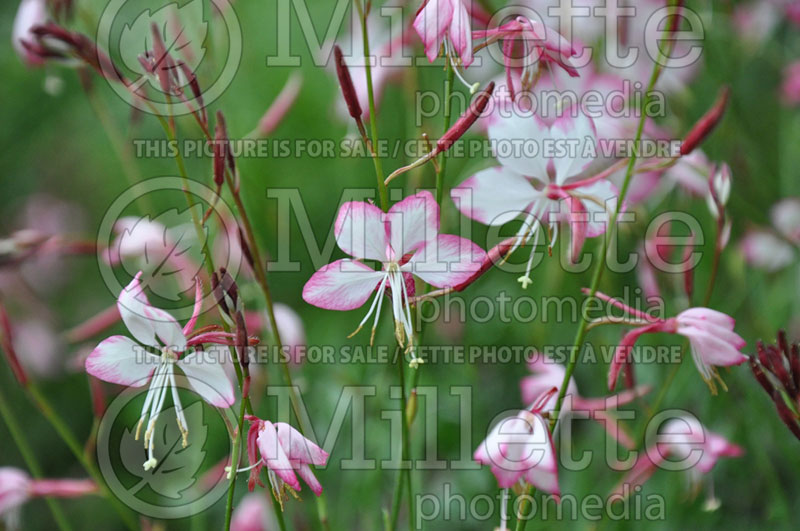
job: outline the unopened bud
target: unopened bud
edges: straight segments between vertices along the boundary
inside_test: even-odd
[[[362,114],[362,110],[359,102],[357,96],[349,70],[344,61],[343,53],[338,45],[334,45],[334,51],[336,71],[342,93],[350,115],[357,120],[361,120]]]
[[[681,145],[680,152],[681,157],[687,155],[696,149],[711,133],[722,119],[728,102],[730,91],[729,87],[725,86],[721,90],[719,95],[713,107],[703,115],[685,137]]]

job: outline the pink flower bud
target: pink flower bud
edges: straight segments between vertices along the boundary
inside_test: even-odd
[[[680,155],[687,155],[700,145],[712,132],[721,120],[724,115],[729,97],[730,90],[727,86],[722,88],[716,101],[710,110],[706,112],[689,132],[684,139],[680,149]]]

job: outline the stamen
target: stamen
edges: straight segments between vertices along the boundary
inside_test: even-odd
[[[388,276],[388,272],[382,279],[380,286],[366,315],[359,324],[356,330],[346,337],[349,339],[355,336],[363,327],[377,306],[379,315],[382,296],[385,290],[385,281]],[[378,315],[376,315],[375,324],[372,335],[374,338],[374,330],[377,325],[377,319]],[[370,343],[372,345],[372,339]]]
[[[172,371],[169,376],[170,385],[172,392],[173,401],[176,412],[176,418],[179,430],[182,437],[182,445],[185,449],[188,445],[188,425],[184,414],[182,408],[175,380],[174,371]]]

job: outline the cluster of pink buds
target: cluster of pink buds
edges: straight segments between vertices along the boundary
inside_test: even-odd
[[[784,331],[779,331],[776,345],[765,345],[760,340],[757,344],[757,356],[749,357],[749,362],[753,373],[760,384],[772,399],[780,417],[796,438],[800,439],[800,343],[790,344]]]

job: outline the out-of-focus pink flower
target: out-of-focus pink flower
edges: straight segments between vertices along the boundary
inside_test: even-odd
[[[792,262],[796,255],[796,246],[800,246],[800,198],[788,198],[780,201],[773,206],[770,212],[770,218],[775,230],[751,229],[739,243],[739,249],[745,259],[751,266],[773,272],[778,271]]]
[[[782,236],[800,246],[800,198],[787,198],[780,201],[773,206],[770,213],[770,218],[774,226]]]
[[[592,414],[598,412],[591,417],[603,424],[612,436],[616,438],[628,448],[634,448],[634,444],[624,431],[615,432],[611,423],[603,421],[609,415],[608,410],[631,402],[636,398],[645,394],[649,391],[648,387],[642,386],[609,397],[590,399],[582,397],[578,392],[574,377],[569,380],[559,417],[574,411],[578,411]],[[528,367],[533,374],[522,379],[520,384],[523,403],[530,404],[553,388],[560,389],[563,382],[566,370],[564,366],[537,355],[530,361]],[[552,412],[555,407],[558,395],[554,394],[542,405],[542,413]]]
[[[650,321],[633,329],[624,336],[617,348],[610,367],[608,383],[611,390],[615,387],[620,369],[630,361],[632,349],[641,335],[648,333],[657,333],[662,332],[683,335],[689,339],[694,362],[703,378],[714,391],[713,379],[718,377],[714,367],[738,365],[746,361],[748,357],[739,351],[747,344],[734,330],[735,320],[730,316],[708,308],[698,307],[685,310],[675,317],[664,320],[646,319]],[[633,316],[641,319],[640,315]]]
[[[704,197],[708,190],[708,179],[712,169],[713,165],[702,151],[698,149],[687,155],[683,156],[669,169],[664,174],[664,178],[678,184],[685,192],[698,197]]]
[[[782,101],[787,105],[794,106],[800,104],[800,61],[798,61],[788,65],[783,72],[783,81],[781,87],[781,91]]]
[[[775,4],[768,0],[758,0],[746,3],[737,4],[734,9],[732,20],[733,25],[739,37],[748,44],[754,44],[759,45],[763,43],[771,36],[774,29],[780,21],[780,14]]]
[[[247,448],[251,468],[249,483],[250,491],[254,490],[256,483],[263,486],[259,476],[261,469],[266,465],[270,482],[274,495],[282,504],[287,497],[287,488],[299,493],[302,488],[297,476],[301,478],[318,497],[324,490],[308,465],[325,466],[330,455],[287,423],[279,422],[275,423],[252,416],[246,416],[247,420],[251,423],[248,433]]]
[[[786,15],[795,25],[800,26],[800,1],[796,0],[788,0],[788,4],[786,7]]]
[[[496,477],[500,488],[509,488],[521,480],[546,493],[561,496],[558,481],[558,465],[554,446],[548,423],[541,414],[543,405],[549,401],[557,389],[550,389],[538,398],[530,410],[522,410],[516,416],[507,418],[499,422],[475,451],[473,457],[475,461],[490,467],[492,474]]]
[[[304,348],[306,344],[305,331],[301,317],[289,306],[281,303],[276,303],[273,308],[282,344],[291,362],[298,364],[304,360]],[[262,312],[246,312],[246,322],[248,330],[263,330],[267,333],[271,333],[270,319]]]
[[[431,63],[438,57],[442,44],[445,48],[445,53],[453,59],[457,56],[464,67],[468,67],[473,62],[472,37],[472,31],[470,13],[462,0],[425,0],[417,14],[413,26],[423,43],[427,57]]]
[[[32,66],[36,66],[44,63],[42,58],[32,53],[22,45],[23,41],[35,42],[37,37],[29,31],[35,26],[47,23],[48,16],[46,0],[22,0],[19,5],[14,21],[12,32],[12,44],[15,51],[25,64]]]
[[[795,257],[795,251],[791,245],[772,232],[765,230],[749,230],[739,243],[739,249],[747,263],[753,267],[771,272],[777,271],[792,263]]]
[[[32,498],[45,497],[72,498],[92,494],[97,491],[97,486],[93,481],[86,479],[32,479],[25,471],[11,467],[0,467],[0,517],[11,522],[10,529],[16,528],[17,512],[20,506]]]
[[[656,270],[647,255],[644,245],[640,245],[637,253],[639,261],[636,269],[636,273],[639,285],[642,289],[644,294],[647,299],[655,299],[661,296]]]
[[[580,111],[575,118],[567,112],[550,126],[536,116],[521,117],[515,114],[492,122],[489,128],[489,136],[493,144],[502,147],[496,153],[501,166],[481,171],[469,178],[451,191],[451,195],[458,208],[465,216],[491,226],[503,225],[523,215],[524,221],[517,234],[517,240],[510,253],[533,237],[533,246],[525,274],[518,279],[525,289],[531,282],[530,273],[540,232],[544,232],[544,225],[549,224],[551,232],[550,249],[555,244],[560,220],[569,221],[572,235],[571,255],[574,260],[579,256],[585,238],[604,234],[611,213],[616,208],[617,188],[605,179],[585,183],[579,178],[593,159],[584,148],[586,142],[594,142],[596,137],[592,121]],[[553,140],[577,143],[578,148],[556,157],[548,157],[543,145]],[[512,146],[518,146],[523,139],[532,149],[506,149]]]
[[[85,365],[87,373],[104,381],[121,385],[138,387],[150,383],[136,432],[138,438],[143,424],[149,418],[144,438],[144,445],[148,452],[148,460],[143,464],[146,471],[158,464],[154,454],[153,431],[167,394],[171,391],[184,447],[188,444],[188,425],[180,403],[176,385],[176,367],[188,377],[188,383],[203,400],[217,407],[229,407],[235,399],[233,386],[217,356],[208,356],[203,351],[195,350],[187,355],[182,355],[191,347],[207,344],[236,345],[236,334],[217,331],[193,333],[202,305],[202,286],[197,281],[196,298],[192,316],[183,328],[166,312],[150,305],[140,283],[140,272],[119,295],[117,303],[122,320],[136,341],[124,336],[112,336],[102,341],[87,358]],[[160,356],[141,347],[138,343],[160,350]]]
[[[231,521],[231,531],[271,531],[278,528],[277,522],[270,506],[268,505],[266,496],[262,494],[251,493],[244,496],[234,510]]]
[[[671,471],[675,469],[679,461],[688,473],[693,484],[697,486],[704,475],[711,471],[721,457],[740,457],[743,452],[740,447],[730,442],[722,436],[705,429],[695,417],[686,416],[670,420],[663,427],[657,437],[657,442],[643,453],[615,491],[615,496],[621,496],[647,481],[659,466],[668,459],[672,460]],[[628,489],[623,489],[626,484]]]
[[[303,288],[303,299],[308,303],[324,309],[339,310],[351,310],[362,306],[375,293],[372,305],[356,331],[360,330],[374,313],[373,336],[379,319],[384,293],[391,296],[396,335],[399,344],[405,345],[407,339],[413,365],[422,362],[415,356],[409,298],[413,293],[413,274],[437,288],[454,287],[470,279],[480,268],[486,253],[471,241],[454,235],[439,234],[439,207],[430,192],[422,191],[395,204],[385,213],[375,206],[365,202],[350,202],[343,204],[339,211],[334,228],[338,247],[354,258],[338,260],[321,268],[312,276]],[[378,272],[360,260],[377,260],[383,266]]]
[[[594,8],[601,7],[608,9],[608,18],[613,19],[618,19],[616,2],[604,2],[604,0],[572,0],[568,3],[561,0],[526,0],[522,3],[528,9],[532,9],[538,17],[546,25],[556,29],[568,38],[579,37],[586,42],[594,42],[603,37],[606,28],[603,17],[594,15]]]
[[[15,326],[15,340],[16,348],[20,355],[20,360],[27,371],[42,377],[54,377],[63,370],[65,360],[60,356],[64,347],[62,339],[58,336],[52,325],[44,319],[29,318],[17,322]]]

